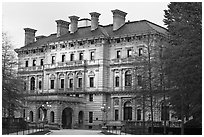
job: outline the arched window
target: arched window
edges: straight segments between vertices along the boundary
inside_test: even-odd
[[[53,124],[54,122],[54,112],[52,110],[50,113],[50,120]]]
[[[30,111],[29,116],[30,123],[31,122],[33,122],[33,111]]]
[[[125,76],[125,86],[131,86],[132,84],[132,78],[131,71],[126,71]]]
[[[130,101],[126,101],[128,102],[124,103],[124,120],[132,120],[132,105]]]
[[[33,76],[30,81],[31,86],[30,84],[30,90],[35,90],[35,78]]]

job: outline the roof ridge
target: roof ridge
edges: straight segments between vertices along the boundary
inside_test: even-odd
[[[168,32],[168,29],[159,25],[147,20],[144,20],[148,23],[152,23],[151,24],[161,28],[167,30]],[[150,27],[156,31],[154,28],[153,28],[148,24]]]

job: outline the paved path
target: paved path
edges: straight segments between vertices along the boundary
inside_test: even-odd
[[[51,130],[51,133],[48,135],[104,135],[100,133],[102,131],[100,130],[84,130],[70,129],[62,129],[60,130]]]

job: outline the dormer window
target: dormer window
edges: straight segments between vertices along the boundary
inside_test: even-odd
[[[65,44],[61,44],[61,46],[60,44],[61,48],[65,48]]]
[[[69,43],[70,48],[71,47],[74,47],[74,44],[73,43]]]
[[[52,47],[52,49],[55,49],[56,48],[54,44]]]
[[[93,44],[94,44],[94,40],[90,40],[90,43]]]
[[[125,38],[127,42],[130,42],[131,38],[132,37],[127,37]]]
[[[117,38],[116,41],[116,43],[120,43],[121,42],[120,38]]]

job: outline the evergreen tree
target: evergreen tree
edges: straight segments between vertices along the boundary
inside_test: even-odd
[[[12,44],[8,37],[6,33],[2,33],[2,112],[3,112],[2,116],[5,117],[15,117],[14,112],[23,106],[23,99],[24,83],[22,79],[18,77],[16,69],[17,69],[17,62],[14,51],[13,50]]]
[[[202,3],[196,2],[173,2],[168,5],[168,10],[165,10],[165,17],[164,22],[167,27],[169,31],[169,39],[170,37],[169,45],[165,49],[165,72],[168,77],[171,89],[171,102],[172,106],[178,117],[182,119],[185,117],[188,119],[192,115],[194,120],[200,123],[202,120]]]

